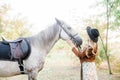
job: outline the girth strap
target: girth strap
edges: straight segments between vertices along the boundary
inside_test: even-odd
[[[24,71],[24,67],[23,60],[19,59],[18,61],[20,72],[21,74],[25,74]]]

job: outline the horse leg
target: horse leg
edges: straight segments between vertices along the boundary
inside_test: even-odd
[[[28,73],[28,80],[37,80],[37,76],[38,72],[34,71],[32,71]]]

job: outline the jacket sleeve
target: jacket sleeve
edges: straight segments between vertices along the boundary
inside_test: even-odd
[[[82,50],[84,51],[79,51],[74,47],[73,46],[72,50],[75,55],[80,58],[84,57],[85,55],[86,57],[85,50],[87,49]]]

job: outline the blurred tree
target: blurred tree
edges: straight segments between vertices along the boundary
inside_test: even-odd
[[[23,37],[29,34],[30,33],[29,29],[26,29],[28,28],[24,26],[27,26],[27,20],[26,22],[23,18],[22,20],[19,16],[14,17],[13,19],[9,19],[9,16],[7,14],[9,13],[6,13],[10,10],[9,9],[8,5],[1,5],[0,8],[0,34],[4,35],[7,39],[14,39],[19,37]]]
[[[110,28],[115,29],[119,29],[120,31],[120,0],[106,0],[102,0],[102,5],[104,5],[105,9],[108,4],[108,14],[110,23]],[[106,2],[108,1],[108,3]]]
[[[4,5],[0,6],[0,33],[2,32],[3,24],[4,26],[3,16],[7,13],[8,9],[7,5]]]

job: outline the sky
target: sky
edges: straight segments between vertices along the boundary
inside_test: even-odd
[[[8,4],[10,7],[9,15],[12,17],[13,16],[19,15],[25,19],[31,24],[33,25],[33,32],[38,32],[43,29],[47,27],[47,25],[51,24],[51,23],[55,22],[55,18],[57,18],[64,21],[73,26],[75,25],[77,20],[80,21],[81,21],[79,25],[78,23],[79,26],[83,26],[82,23],[82,20],[87,17],[92,15],[96,15],[98,11],[101,11],[98,9],[92,7],[96,4],[96,0],[0,0],[0,4]]]

